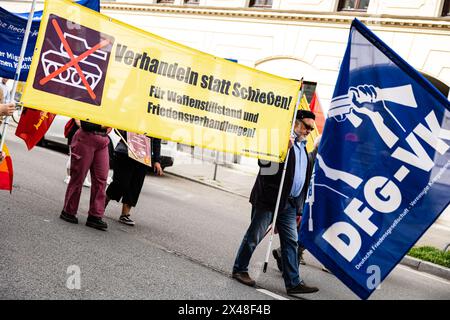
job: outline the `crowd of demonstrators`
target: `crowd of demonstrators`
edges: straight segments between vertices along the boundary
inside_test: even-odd
[[[66,190],[64,205],[60,218],[71,223],[78,223],[77,214],[83,183],[89,170],[91,173],[91,189],[89,210],[86,225],[101,230],[107,230],[107,223],[102,220],[104,213],[106,196],[105,192],[109,168],[109,156],[108,147],[109,141],[108,134],[112,129],[96,124],[80,121],[80,129],[75,132],[71,145],[71,158],[70,171],[71,177]]]
[[[145,176],[148,170],[148,166],[129,157],[128,154],[128,147],[126,143],[127,137],[126,131],[119,131],[124,140],[120,140],[115,149],[114,156],[114,162],[113,180],[106,191],[106,195],[105,210],[110,200],[114,200],[118,202],[122,199],[122,209],[119,221],[127,225],[133,226],[135,223],[130,217],[131,208],[136,206],[144,182]],[[160,164],[160,159],[161,139],[151,138],[152,166],[157,176],[163,176],[163,170]]]
[[[110,140],[108,134],[112,129],[99,125],[74,119],[75,123],[67,134],[68,142],[70,149],[70,155],[68,173],[69,178],[66,178],[68,184],[65,196],[64,206],[59,218],[72,223],[78,224],[77,214],[83,183],[86,181],[88,170],[91,174],[91,188],[90,203],[86,225],[101,230],[107,230],[107,225],[103,218],[106,207],[110,200],[123,201],[122,211],[119,221],[128,225],[135,225],[134,221],[130,217],[131,208],[136,206],[145,178],[148,168],[147,166],[129,157],[125,131],[121,131],[123,140],[119,141],[114,151],[114,159],[113,164],[114,168],[112,182],[106,191],[110,160],[108,147]],[[160,162],[161,139],[152,138],[152,165],[157,175],[162,176],[163,172]]]
[[[300,277],[299,266],[303,259],[304,248],[299,239],[299,222],[305,202],[320,138],[316,140],[314,149],[309,155],[306,150],[306,138],[314,128],[315,113],[300,109],[295,116],[294,135],[289,142],[289,153],[284,184],[280,186],[284,163],[265,163],[258,161],[260,169],[249,199],[252,206],[250,224],[242,240],[233,265],[232,277],[245,285],[255,286],[256,282],[249,276],[248,267],[254,251],[265,235],[267,230],[273,219],[279,188],[282,187],[278,214],[274,226],[278,230],[281,246],[272,252],[282,273],[287,294],[292,295],[318,292],[318,288],[306,284]],[[75,120],[75,124],[67,136],[70,151],[65,181],[67,185],[63,208],[59,217],[67,222],[78,224],[77,216],[83,184],[91,186],[89,209],[86,225],[104,231],[109,227],[103,219],[107,205],[111,200],[122,201],[122,208],[119,222],[132,226],[136,224],[130,217],[132,208],[136,206],[140,195],[148,168],[146,165],[129,157],[125,131],[121,131],[122,137],[114,151],[113,174],[112,182],[106,190],[110,163],[109,145],[110,141],[108,134],[112,128],[84,121]],[[11,98],[6,79],[2,79],[0,86],[0,116],[11,116],[15,109],[15,103],[5,103]],[[161,139],[151,138],[152,166],[157,176],[163,176],[163,171],[160,162]],[[4,160],[5,154],[0,152],[0,163]],[[90,170],[91,182],[86,177]]]
[[[310,182],[314,167],[314,165],[318,150],[321,138],[321,134],[314,139],[313,150],[307,154],[309,163],[310,163],[307,170],[305,182],[301,193],[302,197],[302,201],[298,207],[297,226],[298,238],[298,262],[302,265],[306,265],[303,256],[305,249],[300,240],[300,231],[301,219],[308,190]],[[281,272],[283,268],[282,266],[281,251],[280,247],[273,250],[272,253],[277,263],[277,267]],[[301,125],[304,126],[303,122]]]

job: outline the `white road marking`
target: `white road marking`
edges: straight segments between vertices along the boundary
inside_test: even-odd
[[[270,296],[278,300],[290,300],[282,296],[276,294],[267,290],[263,289],[255,289],[258,291],[262,293]]]

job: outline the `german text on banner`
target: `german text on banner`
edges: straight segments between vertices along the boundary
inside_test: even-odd
[[[410,66],[360,22],[355,19],[352,24],[347,48],[341,67],[317,156],[310,194],[304,212],[300,234],[306,248],[335,275],[362,299],[366,300],[450,203],[450,102],[421,75]]]
[[[64,0],[46,1],[35,53],[23,99],[26,106],[81,119],[137,133],[182,143],[274,161],[283,160],[286,154],[291,124],[299,89],[299,83],[252,69],[193,49],[167,40]]]
[[[14,79],[26,27],[29,13],[11,13],[0,6],[0,41],[1,45],[0,50],[0,77]],[[31,29],[23,62],[19,81],[25,81],[27,78],[39,29],[40,22],[42,11],[37,11],[34,15]],[[79,0],[76,2],[96,11],[100,10],[100,0]]]

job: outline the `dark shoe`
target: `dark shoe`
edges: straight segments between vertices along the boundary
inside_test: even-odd
[[[135,224],[135,222],[128,216],[130,215],[121,215],[119,219],[119,222],[123,223],[127,225],[134,226]]]
[[[303,294],[313,293],[318,291],[320,290],[316,287],[311,287],[307,286],[304,282],[301,282],[300,284],[295,287],[287,289],[287,293],[288,295]]]
[[[256,285],[256,282],[249,276],[248,272],[236,272],[232,273],[232,278],[233,278],[245,285],[253,287]]]
[[[328,269],[324,267],[322,267],[322,271],[332,274],[332,272]]]
[[[74,224],[78,224],[78,218],[74,215],[69,214],[63,211],[62,211],[60,215],[60,218],[66,221]]]
[[[298,261],[299,261],[299,265],[306,265],[306,263],[304,259],[303,260],[303,256],[299,256]]]
[[[86,226],[92,227],[97,229],[105,231],[107,228],[107,223],[105,222],[100,218],[89,215],[86,222]]]
[[[299,265],[306,265],[305,261],[303,257],[303,255],[305,248],[303,247],[299,247],[298,250],[298,259]]]
[[[278,268],[281,273],[282,271],[282,263],[281,252],[281,248],[277,248],[272,251],[273,257],[275,258],[277,265]]]

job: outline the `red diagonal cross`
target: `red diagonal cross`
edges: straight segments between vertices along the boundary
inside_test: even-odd
[[[45,85],[49,81],[68,69],[73,66],[76,68],[77,72],[86,88],[91,98],[95,101],[96,96],[86,79],[78,63],[96,51],[102,48],[110,43],[109,40],[105,39],[90,49],[80,55],[76,59],[73,53],[56,19],[52,19],[52,23],[65,49],[69,55],[70,60],[67,64],[53,72],[51,74],[40,80],[40,85]]]

